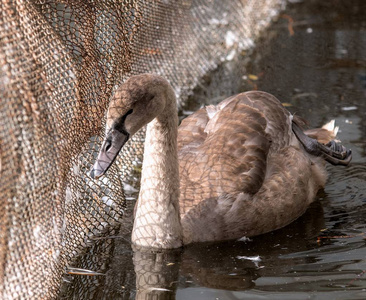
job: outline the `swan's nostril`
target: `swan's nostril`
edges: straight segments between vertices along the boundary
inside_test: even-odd
[[[112,142],[109,140],[107,140],[105,146],[105,151],[107,152],[111,149],[112,145]]]

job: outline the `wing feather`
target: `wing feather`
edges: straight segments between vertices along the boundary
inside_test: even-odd
[[[274,96],[263,92],[247,92],[230,98],[216,106],[216,111],[210,106],[208,115],[206,108],[201,109],[184,120],[179,128],[178,141],[178,146],[180,166],[181,200],[181,214],[183,215],[201,201],[225,194],[234,194],[242,193],[255,194],[261,187],[266,176],[267,158],[270,152],[289,144],[291,129],[291,116]]]

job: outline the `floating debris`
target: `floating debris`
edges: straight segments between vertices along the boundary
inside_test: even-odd
[[[361,232],[363,233],[360,233],[352,235],[342,235],[326,236],[318,236],[317,239],[317,243],[320,243],[322,239],[346,239],[353,238],[361,236],[365,237],[366,233],[366,232]]]
[[[288,27],[289,35],[292,36],[294,35],[294,31],[293,26],[294,21],[292,17],[286,14],[283,14],[281,17],[288,20]]]
[[[172,290],[164,288],[152,287],[145,289],[142,290],[147,291],[165,291],[172,292]]]
[[[260,256],[238,256],[235,258],[239,259],[248,260],[255,262],[260,262],[261,260]]]
[[[260,267],[258,263],[263,260],[259,257],[261,256],[236,256],[237,259],[244,260],[248,260],[254,263],[255,267],[258,268],[263,268],[261,267]]]
[[[342,107],[341,110],[346,111],[351,111],[356,110],[359,108],[356,106],[350,106],[346,107]]]
[[[66,272],[67,274],[72,275],[83,275],[90,276],[101,275],[105,275],[105,274],[97,272],[91,270],[83,269],[79,268],[67,267]]]
[[[254,81],[258,80],[258,76],[257,76],[253,74],[249,74],[248,77],[250,80],[254,80]]]
[[[301,93],[297,94],[292,97],[293,99],[293,100],[301,98],[309,98],[307,97],[313,98],[317,98],[317,94],[315,93]]]
[[[248,242],[247,241],[251,242],[252,240],[249,238],[245,236],[244,236],[240,238],[236,241],[244,242]]]

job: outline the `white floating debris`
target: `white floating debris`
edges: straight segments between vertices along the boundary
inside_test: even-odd
[[[244,260],[248,260],[252,262],[253,262],[256,267],[256,268],[260,268],[258,264],[261,260],[260,256],[237,256],[236,258]]]
[[[155,287],[151,287],[144,290],[147,291],[166,291],[171,292],[171,290],[164,288]]]
[[[249,238],[245,236],[244,236],[240,238],[236,241],[244,242],[248,242],[247,241],[251,242],[252,240]]]
[[[313,29],[309,27],[310,28],[307,28],[306,32],[310,34],[311,33],[313,32]]]
[[[248,260],[255,262],[260,262],[261,260],[260,256],[238,256],[235,258],[239,259]]]
[[[356,110],[359,108],[356,106],[350,106],[346,107],[342,107],[341,110],[346,111],[351,111]]]

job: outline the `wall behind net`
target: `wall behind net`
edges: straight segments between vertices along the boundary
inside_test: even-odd
[[[129,76],[144,72],[154,72],[165,76],[175,89],[180,102],[184,101],[203,76],[228,57],[242,50],[251,48],[260,33],[278,13],[285,0],[183,0],[179,1],[157,0],[92,1],[2,0],[0,23],[0,193],[0,299],[53,298],[57,295],[65,269],[92,240],[118,225],[123,216],[124,198],[122,179],[133,170],[133,160],[141,158],[143,134],[137,135],[124,150],[118,161],[102,180],[93,180],[87,175],[102,139],[105,110],[115,87]]]

